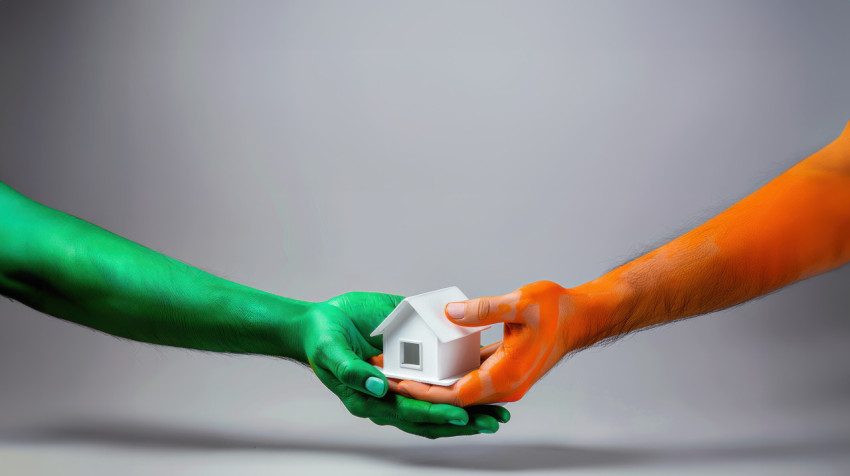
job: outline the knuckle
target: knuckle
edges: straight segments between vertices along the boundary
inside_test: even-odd
[[[406,421],[417,423],[424,421],[422,417],[422,407],[420,402],[413,400],[406,400],[398,408],[398,417]]]
[[[470,302],[466,305],[470,306],[469,313],[464,313],[467,315],[474,315],[480,320],[485,318],[489,315],[491,307],[490,304],[490,300],[486,298],[481,298]]]
[[[552,281],[546,280],[540,280],[542,281],[535,282],[534,285],[536,291],[541,294],[546,294],[560,292],[565,289],[558,284]]]
[[[351,375],[352,370],[352,366],[350,361],[346,360],[341,360],[335,364],[334,370],[334,374],[341,380],[345,382]]]

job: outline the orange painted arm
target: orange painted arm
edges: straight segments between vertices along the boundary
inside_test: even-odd
[[[577,289],[581,293],[590,295],[601,290],[614,290],[617,304],[613,311],[596,316],[594,322],[573,344],[590,343],[620,333],[732,306],[801,280],[838,267],[850,261],[850,123],[841,136],[833,142],[706,223],[665,245]]]
[[[533,283],[507,295],[449,304],[446,314],[461,326],[505,322],[503,345],[475,371],[448,388],[406,381],[390,384],[399,392],[419,399],[463,405],[517,400],[564,355],[606,339],[643,328],[732,306],[798,281],[838,267],[850,261],[850,123],[838,139],[706,223],[663,246],[584,285],[567,290],[551,282]]]

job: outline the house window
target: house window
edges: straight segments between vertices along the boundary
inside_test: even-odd
[[[422,366],[421,344],[420,342],[406,341],[401,341],[401,367],[421,370]]]

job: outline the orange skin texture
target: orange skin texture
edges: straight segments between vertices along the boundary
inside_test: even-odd
[[[505,322],[503,341],[482,350],[483,365],[448,388],[410,381],[390,382],[390,388],[401,394],[426,401],[466,406],[475,404],[516,401],[566,354],[632,331],[732,306],[801,280],[833,269],[850,262],[850,123],[839,138],[706,223],[659,248],[592,281],[569,290],[547,281],[530,284],[506,295],[464,301],[462,316],[455,320],[447,310],[447,317],[457,324],[472,326]]]

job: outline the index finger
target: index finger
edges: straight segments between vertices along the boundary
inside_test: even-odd
[[[397,383],[391,382],[391,389],[394,385],[399,392],[412,398],[440,404],[446,404],[463,407],[464,403],[460,396],[460,385],[462,381],[470,377],[471,374],[466,376],[454,384],[448,387],[428,384],[416,381],[404,380]],[[477,371],[472,372],[477,374]]]

